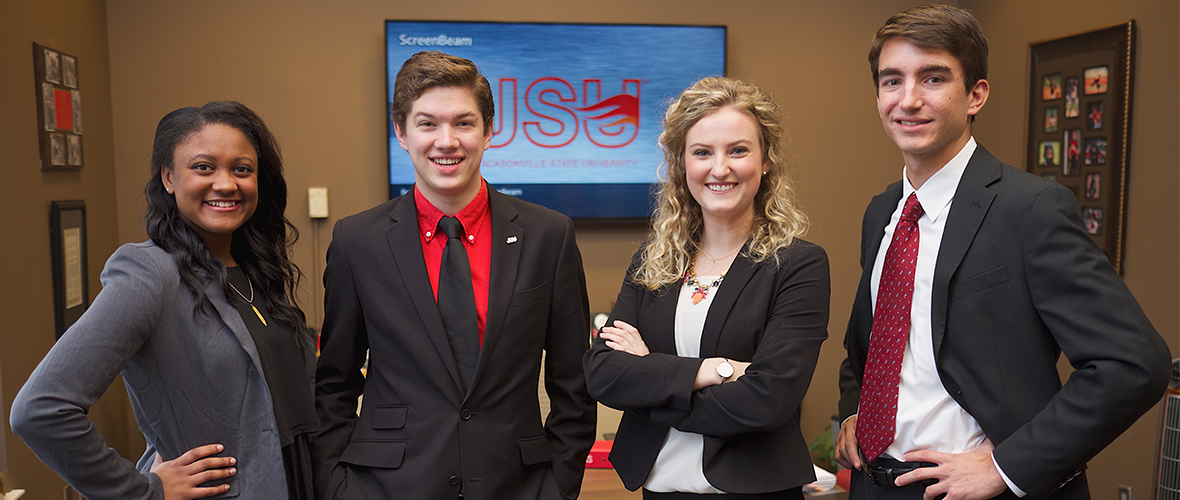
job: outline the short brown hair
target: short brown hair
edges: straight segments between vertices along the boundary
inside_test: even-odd
[[[485,133],[491,128],[494,115],[494,102],[489,83],[479,71],[477,66],[470,60],[435,51],[422,51],[411,56],[403,65],[396,76],[391,113],[391,119],[404,130],[406,126],[406,120],[413,103],[426,91],[435,87],[458,87],[470,90],[476,101],[484,122]]]
[[[902,38],[918,47],[929,50],[945,50],[954,56],[963,67],[965,91],[970,92],[977,82],[987,78],[988,62],[988,43],[977,21],[968,11],[947,5],[933,4],[913,8],[892,16],[876,32],[868,57],[871,67],[873,83],[879,85],[878,65],[881,51],[885,43],[894,38]]]

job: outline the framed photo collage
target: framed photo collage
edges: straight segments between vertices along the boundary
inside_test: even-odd
[[[1105,252],[1118,272],[1122,272],[1128,162],[1135,28],[1134,20],[1101,29],[1031,44],[1030,92],[1027,170],[1064,185],[1077,197],[1085,230]]]
[[[48,47],[33,43],[34,64],[38,107],[38,133],[40,145],[41,170],[79,169],[83,166],[82,136],[83,132],[82,109],[77,58]]]

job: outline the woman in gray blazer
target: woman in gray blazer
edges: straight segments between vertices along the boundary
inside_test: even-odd
[[[188,499],[214,496],[257,499],[312,498],[309,437],[319,428],[311,390],[315,352],[312,334],[292,299],[301,273],[287,256],[297,232],[284,216],[287,195],[278,145],[259,116],[237,102],[212,102],[198,108],[181,108],[166,115],[158,125],[152,156],[152,177],[146,188],[148,242],[121,246],[108,261],[101,276],[103,288],[85,314],[60,338],[17,395],[11,413],[12,428],[45,464],[88,499]],[[107,446],[86,413],[121,371],[148,449],[135,465]]]
[[[803,500],[801,486],[816,478],[799,424],[799,406],[808,387],[826,331],[830,291],[828,259],[822,248],[800,239],[807,221],[795,204],[781,144],[783,135],[775,103],[758,87],[727,78],[706,78],[688,89],[668,108],[661,140],[667,169],[648,241],[635,255],[607,325],[584,358],[588,390],[600,402],[624,411],[610,459],[627,489],[643,488],[643,498],[675,500],[713,496],[730,500]]]

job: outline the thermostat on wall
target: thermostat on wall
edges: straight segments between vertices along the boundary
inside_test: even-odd
[[[321,218],[328,218],[328,195],[326,187],[312,187],[308,189],[309,212],[309,216],[314,219]]]

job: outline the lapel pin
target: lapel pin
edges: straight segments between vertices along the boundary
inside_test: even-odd
[[[507,244],[511,244],[517,242],[518,240],[517,236],[510,236],[506,238],[506,242]]]

